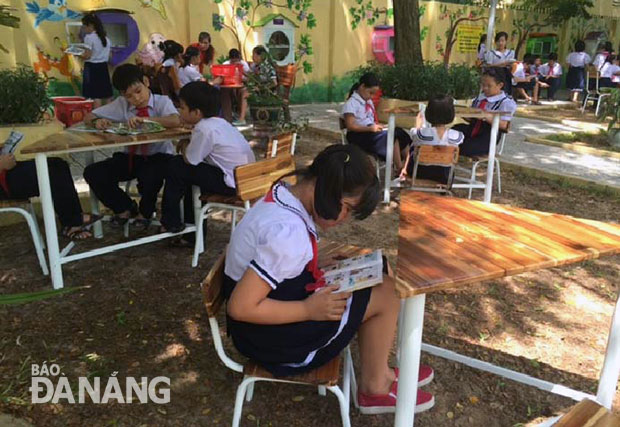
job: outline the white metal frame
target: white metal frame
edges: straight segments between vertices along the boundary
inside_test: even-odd
[[[18,206],[2,207],[0,209],[0,213],[16,213],[22,215],[28,224],[39,263],[42,271],[45,276],[49,275],[49,271],[45,259],[44,248],[45,250],[45,243],[39,228],[36,215],[31,201],[29,201],[28,210]]]
[[[476,180],[477,167],[482,163],[490,164],[488,156],[487,158],[483,158],[473,161],[471,169],[458,166],[456,168],[457,171],[464,172],[471,176],[467,177],[455,176],[455,179],[458,183],[453,184],[453,188],[465,188],[469,189],[468,194],[468,199],[471,199],[473,189],[483,189],[487,186],[485,183]],[[496,147],[496,153],[494,161],[495,172],[497,176],[497,187],[498,193],[501,193],[501,171],[499,158],[503,151],[506,141],[507,133],[502,133],[500,140]]]
[[[62,265],[70,262],[105,254],[119,250],[157,241],[171,237],[193,232],[197,229],[194,225],[187,225],[183,231],[178,233],[161,233],[129,241],[111,245],[72,255],[68,255],[74,244],[70,244],[63,250],[59,251],[58,235],[52,198],[47,159],[48,153],[44,152],[35,154],[35,161],[46,236],[50,275],[54,289],[63,288]],[[170,139],[169,137],[165,139],[156,139],[144,141],[130,141],[123,143],[112,143],[106,146],[102,145],[96,147],[90,146],[73,148],[69,150],[62,150],[54,151],[50,154],[56,155],[61,153],[86,152],[88,165],[94,162],[93,150],[98,150],[104,148],[117,148],[125,146],[156,143]],[[91,189],[91,213],[99,214],[99,203]],[[94,237],[102,238],[102,225],[100,221],[93,225]]]
[[[596,71],[595,84],[595,91],[590,90],[589,83],[590,85],[590,70],[588,69],[586,73],[586,96],[583,102],[582,109],[582,114],[584,114],[589,100],[596,100],[596,106],[595,115],[598,117],[600,107],[602,100],[606,97],[611,96],[611,93],[607,93],[601,92],[599,85],[600,77],[600,71],[598,70]]]
[[[383,202],[388,205],[390,201],[390,192],[392,180],[392,172],[395,126],[395,113],[390,113],[388,121],[388,129],[386,153],[386,159],[384,187],[384,195]],[[488,160],[489,164],[495,164],[495,160],[497,141],[497,136],[499,132],[500,114],[493,114],[493,120],[491,128],[490,141]],[[493,179],[493,168],[488,168],[485,184],[479,183],[475,184],[468,184],[475,188],[484,188],[484,202],[491,202]],[[458,188],[458,184],[454,184],[452,188]]]
[[[349,411],[351,386],[356,387],[351,354],[349,347],[347,347],[344,352],[343,389],[338,386],[319,386],[319,394],[325,395],[325,390],[329,390],[338,398],[342,423],[342,427],[350,427]],[[246,374],[237,389],[232,424],[233,427],[239,427],[243,409],[244,397],[247,402],[252,401],[254,389],[254,384],[260,381],[297,384],[306,385],[311,385],[306,383],[281,379],[274,379],[252,376]],[[225,366],[236,372],[243,373],[243,365],[237,362],[228,356],[224,349],[218,322],[217,318],[209,316],[209,324],[214,345],[218,356]]]

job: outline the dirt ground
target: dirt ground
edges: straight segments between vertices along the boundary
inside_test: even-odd
[[[222,214],[208,221],[207,249],[196,269],[190,267],[191,249],[173,248],[165,241],[68,264],[63,267],[66,287],[82,287],[76,292],[43,301],[17,306],[0,306],[0,411],[38,426],[165,426],[230,425],[235,391],[242,377],[223,366],[214,350],[199,286],[217,255],[222,251],[229,235],[229,218]],[[620,284],[620,255],[560,268],[554,268],[471,286],[467,290],[429,294],[423,341],[594,394],[604,354],[609,323]],[[424,388],[435,394],[436,407],[416,417],[416,426],[518,426],[553,414],[574,404],[570,399],[563,398],[424,354],[423,361],[435,367],[435,380]],[[101,376],[103,385],[114,371],[119,378],[167,376],[171,378],[171,402],[167,404],[30,404],[31,363],[57,363],[73,385],[80,376]],[[494,202],[606,221],[617,221],[620,204],[619,197],[503,170],[503,194],[494,196]],[[321,397],[310,387],[260,383],[256,388],[253,402],[245,403],[242,426],[340,426],[337,401],[333,396]],[[50,280],[41,275],[26,226],[21,224],[0,228],[0,293],[7,294],[50,289]],[[352,244],[385,249],[393,262],[397,251],[398,199],[389,207],[382,206],[367,220],[350,224],[322,236]],[[305,164],[331,140],[305,133],[298,142],[299,164]],[[352,426],[392,426],[393,415],[364,416],[351,408]],[[105,244],[123,239],[119,232],[106,228]],[[79,244],[79,249],[99,246],[100,240]],[[620,393],[614,403],[620,405]]]
[[[568,106],[565,108],[546,108],[542,107],[538,108],[529,108],[519,109],[518,114],[519,117],[523,117],[542,120],[558,121],[560,119],[572,120],[591,123],[600,123],[593,110],[589,109],[583,114],[580,109],[574,108]]]

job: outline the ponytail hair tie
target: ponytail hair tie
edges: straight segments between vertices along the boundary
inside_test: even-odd
[[[347,152],[346,157],[344,161],[345,164],[349,162],[350,160],[350,156]]]

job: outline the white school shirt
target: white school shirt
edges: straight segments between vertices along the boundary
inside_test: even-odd
[[[113,101],[94,110],[93,113],[97,118],[104,118],[114,122],[121,122],[125,123],[131,118],[137,116],[137,108],[127,102],[126,97],[120,96]],[[155,94],[151,94],[148,102],[149,114],[150,117],[164,117],[179,114],[169,97]],[[164,141],[164,142],[148,144],[148,148],[145,154],[150,155],[158,153],[174,154],[174,148],[171,141]],[[129,152],[129,147],[125,147],[125,151]]]
[[[537,76],[540,74],[539,69],[540,67],[533,64],[529,66],[529,71],[531,75]]]
[[[472,107],[478,108],[484,99],[488,100],[484,108],[485,111],[499,111],[503,113],[500,118],[505,121],[510,121],[517,108],[517,105],[513,98],[507,95],[503,91],[502,93],[487,98],[484,93],[480,93],[474,100],[472,103]]]
[[[242,60],[241,59],[238,63],[242,65],[243,69],[243,73],[246,75],[251,73],[251,69],[249,65],[246,61]],[[233,63],[229,60],[227,60],[222,64],[225,65],[229,65]]]
[[[607,55],[603,53],[597,53],[592,64],[600,71],[603,66],[606,62]]]
[[[231,188],[235,188],[234,169],[238,166],[254,162],[255,157],[248,142],[239,131],[224,119],[216,117],[212,117],[207,119],[203,119],[194,126],[190,142],[185,151],[186,160],[193,165],[198,165],[203,161],[222,170],[226,185]]]
[[[420,128],[414,128],[416,127],[410,129],[410,134],[413,145],[425,145],[448,146],[461,144],[464,140],[464,135],[462,132],[452,129],[446,129],[442,137],[440,139],[435,127]]]
[[[247,211],[232,233],[226,256],[225,274],[235,281],[239,281],[248,268],[252,268],[256,273],[274,289],[284,280],[298,277],[313,258],[312,244],[310,238],[310,233],[318,240],[316,227],[310,215],[299,200],[282,184],[276,184],[272,190],[274,202],[266,202],[262,199],[255,203],[251,209]]]
[[[609,62],[606,62],[602,67],[600,71],[600,77],[603,78],[613,78],[616,72],[620,71],[620,66],[615,65]]]
[[[515,70],[512,74],[513,76],[512,80],[512,84],[515,85],[517,84],[516,78],[522,79],[526,79],[525,64],[522,62],[517,62],[516,65]]]
[[[342,117],[344,118],[346,114],[354,114],[355,122],[358,126],[369,126],[375,124],[374,109],[374,105],[371,99],[365,101],[356,90],[350,97],[344,104],[342,110]]]
[[[571,67],[586,67],[591,61],[591,57],[587,53],[583,52],[572,52],[567,56],[566,61]]]
[[[547,62],[539,67],[539,72],[541,76],[547,77],[551,75],[556,76],[561,76],[563,72],[562,67],[558,62],[556,62],[553,67],[553,74],[551,74],[551,68]]]
[[[178,75],[179,81],[182,87],[191,82],[199,81],[204,77],[200,73],[197,66],[191,65],[187,65],[187,66],[179,68]]]
[[[84,44],[86,44],[91,52],[91,57],[84,62],[101,63],[108,62],[110,51],[111,44],[110,39],[106,37],[107,42],[105,48],[103,45],[99,37],[95,31],[84,36]]]
[[[515,53],[512,49],[507,49],[503,52],[496,50],[491,50],[485,54],[484,59],[487,64],[492,65],[515,59]]]

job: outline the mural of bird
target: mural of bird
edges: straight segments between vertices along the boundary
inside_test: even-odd
[[[164,0],[139,0],[142,6],[145,7],[149,7],[159,12],[160,16],[165,20],[167,19],[167,16],[164,3]]]
[[[72,10],[67,7],[66,0],[49,0],[47,8],[42,8],[36,0],[31,2],[26,3],[26,10],[30,13],[36,14],[34,26],[36,29],[43,21],[61,21],[69,19],[73,20],[81,18],[82,14]]]

